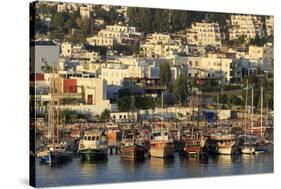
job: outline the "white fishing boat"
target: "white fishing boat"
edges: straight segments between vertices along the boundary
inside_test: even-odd
[[[85,131],[84,134],[83,138],[79,141],[79,146],[78,151],[83,161],[84,160],[102,160],[107,159],[108,149],[107,138],[103,131],[97,130],[93,131]]]
[[[236,139],[235,135],[231,134],[215,133],[217,134],[211,134],[207,140],[207,147],[209,152],[212,153],[220,154],[225,155],[230,155],[236,152]]]
[[[169,133],[168,129],[161,128],[157,129],[153,128],[152,133],[150,144],[150,155],[151,157],[155,157],[164,158],[173,156],[174,152],[174,148],[173,139],[169,137]]]

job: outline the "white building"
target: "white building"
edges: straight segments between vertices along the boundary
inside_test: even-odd
[[[230,20],[231,27],[229,29],[229,39],[232,40],[237,39],[241,36],[245,36],[245,38],[248,42],[251,39],[256,37],[256,35],[260,36],[260,38],[263,34],[261,19],[256,16],[248,15],[231,15]]]
[[[249,49],[248,54],[246,57],[251,60],[254,60],[262,70],[273,71],[273,48],[271,43],[268,43],[261,47],[257,46],[249,46]]]
[[[192,45],[203,46],[209,45],[218,46],[220,47],[221,45],[221,34],[220,30],[219,25],[218,23],[211,23],[201,22],[197,22],[192,24],[191,28],[187,30],[187,42]]]
[[[232,63],[233,63],[232,59],[224,57],[219,57],[216,55],[210,55],[209,53],[208,57],[188,57],[188,63],[187,61],[188,70],[193,69],[197,70],[195,74],[194,75],[189,75],[189,76],[206,78],[206,76],[209,77],[214,77],[218,75],[224,78],[224,82],[228,82],[233,78],[232,69]],[[192,74],[192,72],[189,72],[189,74]]]
[[[136,121],[137,121],[139,116],[138,112],[111,112],[110,115],[110,117],[112,121],[121,122]]]
[[[83,48],[82,44],[74,44],[67,42],[63,42],[61,45],[61,57],[66,57],[72,59],[70,60],[75,60],[85,62],[93,62],[99,59],[100,58],[99,53],[98,53],[94,51],[88,51],[84,49]]]
[[[274,20],[273,16],[270,16],[266,17],[265,23],[266,25],[266,33],[269,37],[270,36],[274,34]]]
[[[91,5],[86,5],[88,6],[81,6],[80,9],[80,15],[82,18],[82,19],[86,18],[90,18],[92,9]]]
[[[36,41],[31,43],[30,52],[31,63],[30,72],[33,73],[43,73],[47,71],[48,69],[48,67],[53,67],[54,64],[58,64],[59,62],[59,46],[58,46],[54,43],[51,41]]]
[[[95,46],[101,46],[112,47],[113,45],[113,38],[111,37],[105,37],[96,35],[94,36],[93,36],[89,38],[87,38],[87,41],[90,45]]]
[[[118,63],[110,63],[106,66],[101,68],[101,78],[102,78],[106,81],[108,85],[116,85],[121,86],[124,78],[131,77],[143,77],[144,75],[143,67],[139,66],[138,64],[132,65],[126,65]]]
[[[116,111],[116,105],[112,104],[111,104],[109,100],[107,100],[107,88],[105,80],[101,78],[97,78],[74,76],[72,76],[68,79],[64,80],[64,84],[63,88],[64,92],[66,92],[66,81],[71,80],[72,84],[72,85],[76,85],[77,88],[74,94],[75,94],[85,99],[85,104],[66,105],[62,108],[67,108],[79,111],[88,112],[89,112],[93,115],[99,115],[106,109],[110,110],[111,111]],[[69,93],[65,93],[64,93],[66,97],[70,95]]]
[[[67,5],[64,3],[60,3],[58,4],[57,5],[57,12],[63,12],[67,11]]]
[[[166,44],[170,42],[171,42],[171,38],[169,34],[157,33],[152,33],[154,34],[149,34],[147,37],[147,41],[153,44]]]
[[[95,35],[89,38],[87,38],[88,43],[94,46],[103,46],[112,47],[114,43],[118,44],[121,44],[131,40],[132,41],[139,39],[142,35],[141,33],[136,32],[136,28],[134,27],[125,26],[119,25],[109,25],[104,29],[100,30],[97,35]]]

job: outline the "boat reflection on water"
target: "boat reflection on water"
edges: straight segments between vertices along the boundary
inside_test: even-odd
[[[96,171],[97,165],[98,164],[90,163],[88,162],[87,164],[84,160],[80,165],[81,171],[83,175],[87,176],[94,175]]]
[[[81,164],[105,164],[108,160],[108,158],[103,159],[97,158],[81,158],[80,161]]]
[[[120,159],[119,164],[122,165],[122,169],[126,171],[127,172],[135,173],[134,172],[136,171],[144,165],[146,161],[145,159],[137,159],[131,160],[133,159],[128,159],[120,157]]]
[[[209,159],[208,156],[202,156],[204,157],[198,156],[179,156],[179,160],[182,165],[185,166],[189,167],[190,166],[195,167],[199,165],[207,164],[209,163]]]
[[[164,172],[166,168],[170,167],[174,164],[175,160],[175,159],[173,156],[169,158],[162,158],[150,157],[149,164],[150,169],[155,172],[160,173]]]
[[[215,156],[210,156],[209,159],[209,163],[216,164],[214,165],[219,165],[221,167],[225,169],[228,168],[231,170],[231,169],[235,164],[240,162],[241,161],[239,157],[240,156],[234,155],[213,155]]]

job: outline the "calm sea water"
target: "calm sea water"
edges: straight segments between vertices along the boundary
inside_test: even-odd
[[[248,155],[230,156],[212,156],[203,161],[193,158],[181,157],[175,154],[174,158],[165,160],[157,158],[151,158],[141,162],[126,161],[121,159],[120,155],[109,155],[108,161],[100,162],[81,162],[79,157],[73,158],[72,162],[60,166],[52,167],[40,164],[38,159],[36,163],[36,182],[38,187],[69,185],[76,185],[89,184],[122,182],[169,179],[198,177],[217,176],[222,176],[242,174],[273,173],[273,154],[265,153],[263,154],[257,154],[253,156]]]

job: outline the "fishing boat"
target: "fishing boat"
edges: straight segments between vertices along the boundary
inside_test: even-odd
[[[197,156],[201,154],[203,150],[204,144],[205,146],[205,141],[203,137],[198,137],[198,135],[195,136],[197,137],[193,137],[187,138],[185,140],[185,144],[184,151],[186,155],[191,156]]]
[[[50,165],[62,164],[72,160],[72,153],[69,149],[67,143],[62,141],[59,137],[60,135],[60,131],[59,127],[60,121],[60,108],[59,110],[60,102],[60,86],[61,80],[55,76],[59,75],[55,73],[57,69],[56,70],[54,65],[51,79],[50,94],[51,95],[50,102],[48,108],[48,134],[49,138],[46,145],[43,150],[40,151],[37,156],[39,157],[42,163],[46,163]]]
[[[102,160],[107,159],[108,149],[107,141],[106,137],[107,138],[103,131],[97,130],[95,131],[85,131],[84,134],[83,138],[80,140],[79,145],[78,151],[83,161],[84,160]]]
[[[72,160],[72,152],[68,151],[67,146],[67,145],[62,143],[60,144],[56,144],[52,145],[52,144],[46,146],[45,149],[44,149],[38,153],[38,157],[40,158],[41,163],[45,163],[51,165],[56,165],[65,163],[71,160]]]
[[[214,134],[211,134],[207,140],[207,144],[208,152],[213,153],[225,155],[230,155],[236,152],[236,139],[235,135],[231,134],[218,133]]]
[[[173,140],[170,136],[169,138],[169,133],[168,129],[160,127],[161,128],[154,128],[152,131],[151,139],[150,144],[150,156],[152,157],[165,158],[173,156],[174,152],[174,145]]]
[[[128,130],[124,131],[123,132],[121,143],[120,152],[121,150],[121,156],[123,159],[132,160],[140,160],[145,159],[146,149],[146,148],[144,144],[138,136],[135,130],[133,128],[132,130]]]

